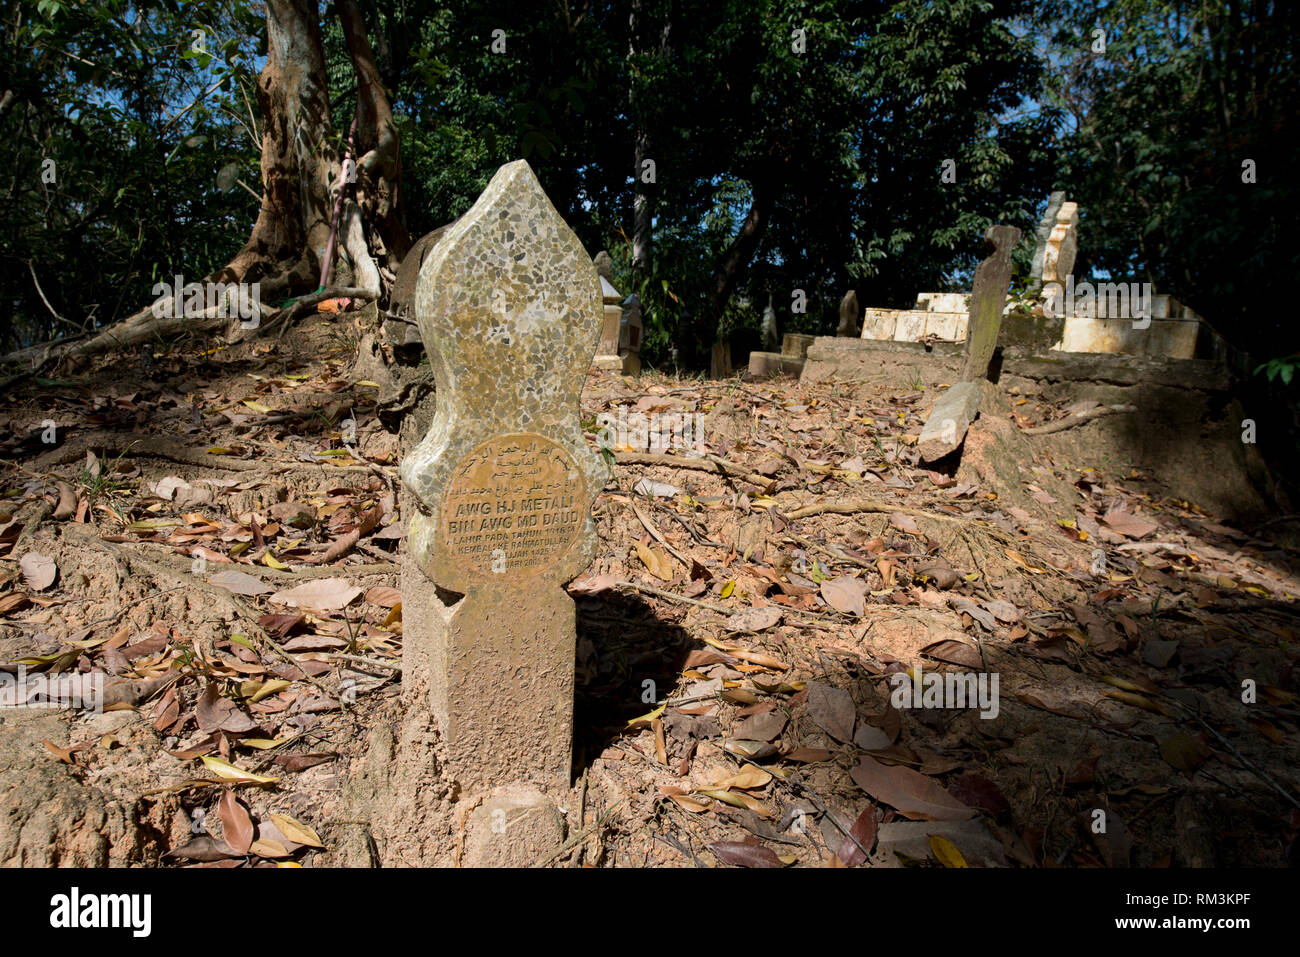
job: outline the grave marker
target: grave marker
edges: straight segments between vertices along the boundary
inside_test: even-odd
[[[437,384],[437,409],[429,434],[401,461],[401,478],[414,506],[402,576],[405,630],[403,683],[410,707],[431,707],[439,726],[445,757],[438,774],[453,779],[472,812],[466,844],[469,864],[515,863],[556,843],[562,831],[553,800],[567,794],[570,784],[575,647],[575,607],[562,586],[588,566],[597,545],[589,506],[607,478],[605,466],[584,438],[579,419],[579,395],[602,325],[602,290],[593,261],[550,203],[526,162],[502,166],[473,207],[453,225],[422,266],[415,294],[415,313]]]
[[[1046,209],[1035,233],[1035,247],[1032,258],[1030,274],[1032,291],[1036,291],[1041,285],[1048,241],[1056,224],[1056,217],[1066,199],[1066,194],[1063,190],[1050,193]]]
[[[837,329],[837,336],[844,337],[853,337],[858,336],[859,305],[855,290],[849,290],[842,299],[839,308],[839,323]]]
[[[1021,229],[1012,226],[993,225],[985,231],[985,244],[987,256],[976,268],[969,308],[969,327],[966,361],[962,377],[963,381],[972,381],[988,377],[989,366],[995,351],[1012,273],[1011,253],[1021,236]]]
[[[1078,219],[1078,208],[1076,203],[1064,202],[1057,213],[1056,222],[1047,240],[1041,277],[1044,283],[1053,282],[1064,284],[1067,277],[1071,275],[1077,255],[1078,241],[1077,233]]]
[[[969,333],[966,358],[961,381],[940,395],[918,439],[917,446],[922,462],[933,462],[956,450],[963,442],[967,431],[978,413],[981,400],[981,382],[988,378],[989,366],[996,347],[1012,269],[1009,255],[1022,234],[1019,228],[995,224],[985,231],[986,251],[990,254],[977,266],[969,309]]]

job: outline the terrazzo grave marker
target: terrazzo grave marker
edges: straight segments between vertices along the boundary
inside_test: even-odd
[[[590,503],[606,480],[606,467],[582,435],[578,397],[601,329],[602,293],[595,265],[545,195],[526,161],[503,165],[473,207],[450,230],[422,266],[415,294],[415,313],[436,381],[437,409],[429,433],[401,463],[401,478],[414,506],[402,576],[404,632],[403,683],[409,706],[433,709],[445,754],[439,773],[452,778],[470,813],[465,846],[467,864],[529,864],[563,837],[555,802],[570,786],[575,648],[575,607],[563,586],[591,563],[596,543]]]

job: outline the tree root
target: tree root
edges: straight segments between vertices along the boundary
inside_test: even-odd
[[[98,432],[71,438],[62,446],[35,459],[32,464],[36,471],[46,471],[54,467],[84,459],[86,452],[102,453],[106,456],[133,457],[153,457],[198,467],[239,471],[261,470],[265,467],[264,463],[215,455],[176,445],[172,440],[150,435],[130,436],[111,433]]]
[[[642,453],[620,452],[615,454],[615,462],[619,465],[646,465],[712,472],[734,476],[766,489],[772,486],[774,479],[751,472],[744,467],[712,455],[696,458],[654,453]]]
[[[1118,404],[1116,405],[1095,407],[1053,422],[1021,430],[1023,434],[1038,435],[1056,433],[1085,423],[1099,417],[1111,414],[1135,412],[1137,407],[1130,405]]]

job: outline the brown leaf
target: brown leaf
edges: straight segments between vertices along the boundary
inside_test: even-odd
[[[1160,741],[1159,746],[1161,755],[1172,767],[1185,773],[1190,777],[1202,765],[1209,754],[1209,749],[1200,737],[1180,732],[1169,735]]]
[[[296,627],[305,622],[305,616],[299,613],[282,614],[268,614],[261,616],[258,620],[258,625],[275,638],[283,638]]]
[[[324,846],[316,832],[311,828],[299,822],[289,815],[271,812],[269,816],[270,822],[291,842],[296,845],[324,848]]]
[[[69,764],[77,764],[73,757],[75,752],[81,749],[79,746],[73,746],[66,748],[61,748],[48,740],[43,739],[42,743],[50,753],[62,761]]]
[[[878,824],[876,814],[876,805],[873,804],[864,809],[850,829],[850,833],[856,842],[846,835],[836,855],[848,866],[859,866],[867,860],[867,854],[863,853],[862,847],[869,853],[875,844]]]
[[[269,600],[274,603],[323,611],[341,610],[362,594],[361,589],[340,578],[327,578],[304,583],[293,588],[279,591],[270,596]]]
[[[960,582],[960,577],[956,571],[946,564],[935,563],[931,562],[917,568],[916,575],[929,580],[937,588],[943,590],[951,589]]]
[[[865,598],[867,587],[863,581],[848,576],[843,576],[822,582],[820,589],[821,596],[828,606],[844,614],[863,615],[865,610]]]
[[[868,794],[877,800],[893,807],[905,817],[915,820],[964,820],[973,816],[974,810],[956,799],[934,781],[924,775],[903,766],[887,766],[864,754],[851,772],[851,777]]]
[[[59,573],[53,559],[36,552],[28,552],[21,558],[20,565],[26,584],[34,591],[41,591],[52,585]]]
[[[181,846],[168,851],[163,854],[163,858],[208,862],[227,859],[241,855],[224,842],[219,841],[208,835],[201,835]]]
[[[921,654],[943,661],[969,668],[982,669],[983,664],[982,658],[977,648],[965,642],[953,639],[945,639],[933,643],[921,649]]]
[[[659,794],[673,800],[678,806],[691,813],[701,813],[709,809],[710,805],[694,798],[687,794],[680,788],[673,786],[660,787]]]
[[[661,580],[668,581],[672,580],[672,562],[666,553],[638,541],[634,543],[638,555],[650,573]]]
[[[776,854],[769,848],[759,845],[740,842],[718,842],[707,845],[721,863],[750,868],[779,868],[783,866]]]
[[[176,697],[176,692],[174,687],[168,690],[159,701],[156,710],[156,715],[153,726],[156,731],[163,732],[167,731],[179,718],[179,703]]]
[[[996,630],[995,618],[992,613],[977,605],[969,599],[959,595],[948,595],[948,601],[951,607],[958,612],[967,614],[991,633]]]
[[[573,595],[596,595],[613,589],[618,579],[617,575],[609,574],[601,574],[599,575],[587,575],[570,583],[567,587],[567,591]]]
[[[890,524],[901,531],[911,534],[920,534],[919,526],[915,519],[905,513],[899,512],[895,512],[890,515]]]
[[[785,759],[801,763],[819,763],[827,761],[833,756],[833,752],[825,749],[800,747],[783,755]]]
[[[254,576],[237,570],[232,569],[219,572],[209,578],[209,583],[239,595],[255,596],[273,591],[273,588]]]
[[[254,839],[255,831],[251,818],[235,796],[233,790],[226,790],[219,801],[217,813],[223,827],[223,835],[226,842],[235,853],[241,855],[247,853]]]
[[[306,769],[335,759],[338,755],[334,752],[320,752],[318,753],[309,753],[285,755],[280,755],[274,758],[274,763],[284,768],[289,772],[298,772]]]
[[[1160,526],[1130,512],[1115,508],[1111,508],[1105,515],[1101,517],[1100,521],[1112,529],[1130,538],[1140,539],[1154,532]]]
[[[787,718],[782,712],[772,711],[764,714],[756,714],[737,724],[733,730],[733,736],[739,738],[771,742],[779,736],[787,723]]]
[[[24,608],[30,601],[27,595],[21,592],[13,592],[0,597],[0,616]]]
[[[390,609],[402,601],[402,595],[398,589],[387,586],[374,586],[365,593],[365,601]]]
[[[75,492],[67,482],[60,482],[55,483],[59,494],[57,506],[53,513],[53,518],[60,521],[69,519],[75,514],[78,502]]]
[[[855,746],[867,751],[875,751],[889,747],[893,740],[886,731],[871,724],[864,723],[859,726],[854,736],[853,742]]]
[[[728,618],[725,625],[728,631],[736,631],[759,632],[776,625],[781,619],[782,613],[779,608],[771,606],[760,608],[751,608],[733,615]]]
[[[240,711],[232,700],[220,697],[216,682],[209,682],[196,705],[195,713],[199,729],[206,732],[224,731],[236,734],[246,732],[256,727],[256,723],[247,715]]]
[[[820,682],[811,681],[807,683],[807,705],[809,715],[815,723],[837,740],[847,743],[852,740],[856,712],[856,708],[851,695],[846,691]]]
[[[324,553],[313,557],[307,560],[313,564],[329,564],[344,556],[355,546],[362,536],[361,528],[355,528],[334,541]]]
[[[984,809],[994,814],[1004,813],[1011,809],[1008,801],[994,782],[978,774],[968,772],[955,777],[948,782],[947,789],[950,795],[967,805]]]

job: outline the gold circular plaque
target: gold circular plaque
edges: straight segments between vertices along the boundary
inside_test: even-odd
[[[585,494],[584,480],[573,458],[560,444],[533,432],[499,436],[479,444],[457,463],[443,496],[439,528],[446,550],[468,568],[487,577],[500,574],[533,575],[546,571],[572,545],[583,527]]]

